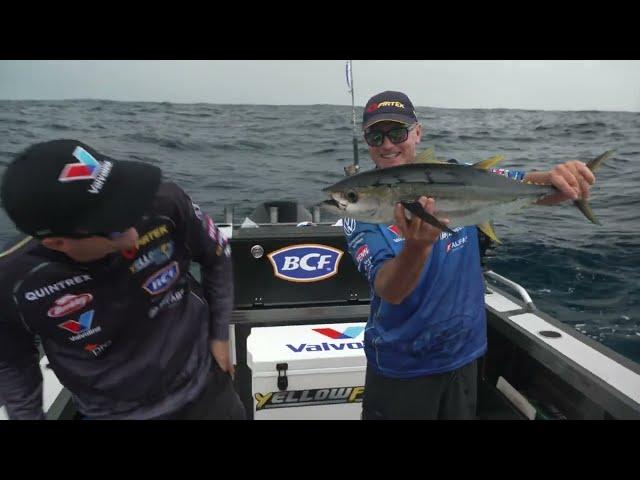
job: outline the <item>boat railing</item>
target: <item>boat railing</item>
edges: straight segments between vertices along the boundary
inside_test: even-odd
[[[321,222],[321,216],[320,207],[316,205],[312,207],[310,218],[308,217],[306,219],[300,218],[295,221],[283,221],[280,217],[279,207],[275,206],[268,206],[269,219],[264,218],[262,221],[259,220],[254,224],[259,225],[268,225],[272,224],[287,225],[297,225],[304,221],[304,223],[309,223],[317,225],[322,224],[330,224],[336,222]],[[238,226],[234,224],[234,206],[224,206],[224,221],[219,225],[226,226]],[[308,211],[304,209],[307,213],[309,215]]]
[[[484,271],[485,276],[489,277],[494,281],[502,285],[509,287],[518,293],[520,297],[525,303],[525,310],[530,312],[536,308],[529,294],[525,288],[519,284],[507,278],[502,276],[491,270]]]

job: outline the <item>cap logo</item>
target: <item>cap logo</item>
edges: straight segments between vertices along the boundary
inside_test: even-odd
[[[66,164],[64,167],[59,177],[59,182],[68,182],[72,181],[94,179],[97,175],[100,169],[100,163],[88,152],[82,147],[79,146],[74,149],[73,155],[80,163]]]
[[[386,101],[378,104],[377,108],[390,107],[396,107],[404,109],[405,108],[403,104],[399,102],[395,101]]]
[[[376,103],[371,104],[367,109],[367,112],[371,113],[372,112],[380,108],[387,107],[395,107],[403,109],[405,109],[405,105],[400,102],[396,101],[385,101],[376,104]]]

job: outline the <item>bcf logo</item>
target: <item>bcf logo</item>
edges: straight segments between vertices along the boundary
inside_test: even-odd
[[[337,274],[340,260],[343,254],[341,250],[323,245],[317,244],[302,244],[286,247],[270,253],[268,257],[272,264],[275,276],[284,280],[295,282],[313,282],[323,280]]]
[[[156,295],[165,291],[170,288],[173,283],[178,279],[180,271],[178,263],[175,261],[169,265],[151,275],[143,284],[143,288],[151,295]]]

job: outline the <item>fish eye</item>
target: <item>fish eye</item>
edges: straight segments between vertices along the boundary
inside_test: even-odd
[[[347,192],[346,192],[345,196],[347,200],[351,203],[354,203],[358,201],[358,195],[356,191],[351,190]]]

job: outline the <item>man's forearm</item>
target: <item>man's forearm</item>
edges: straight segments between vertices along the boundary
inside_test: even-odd
[[[550,172],[546,171],[537,171],[533,172],[528,172],[523,179],[523,182],[526,182],[538,184],[549,184],[549,178]]]
[[[233,280],[233,273],[231,261],[229,257],[222,256],[216,264],[207,268],[202,268],[202,283],[204,294],[210,309],[210,320],[211,324],[210,333],[212,339],[224,340],[228,340],[229,330],[229,322],[233,308],[234,297]]]
[[[551,185],[551,171],[537,171],[535,172],[530,172],[524,177],[523,181],[526,182],[537,184]],[[559,192],[554,194],[544,196],[536,201],[535,204],[540,205],[553,205],[558,203],[558,197],[563,194]],[[560,200],[564,200],[564,197],[561,197]]]
[[[376,276],[374,287],[377,295],[384,300],[393,304],[399,304],[413,291],[418,283],[426,262],[431,252],[432,247],[413,248],[409,246],[405,245],[399,255],[392,259],[385,262],[378,272]]]

